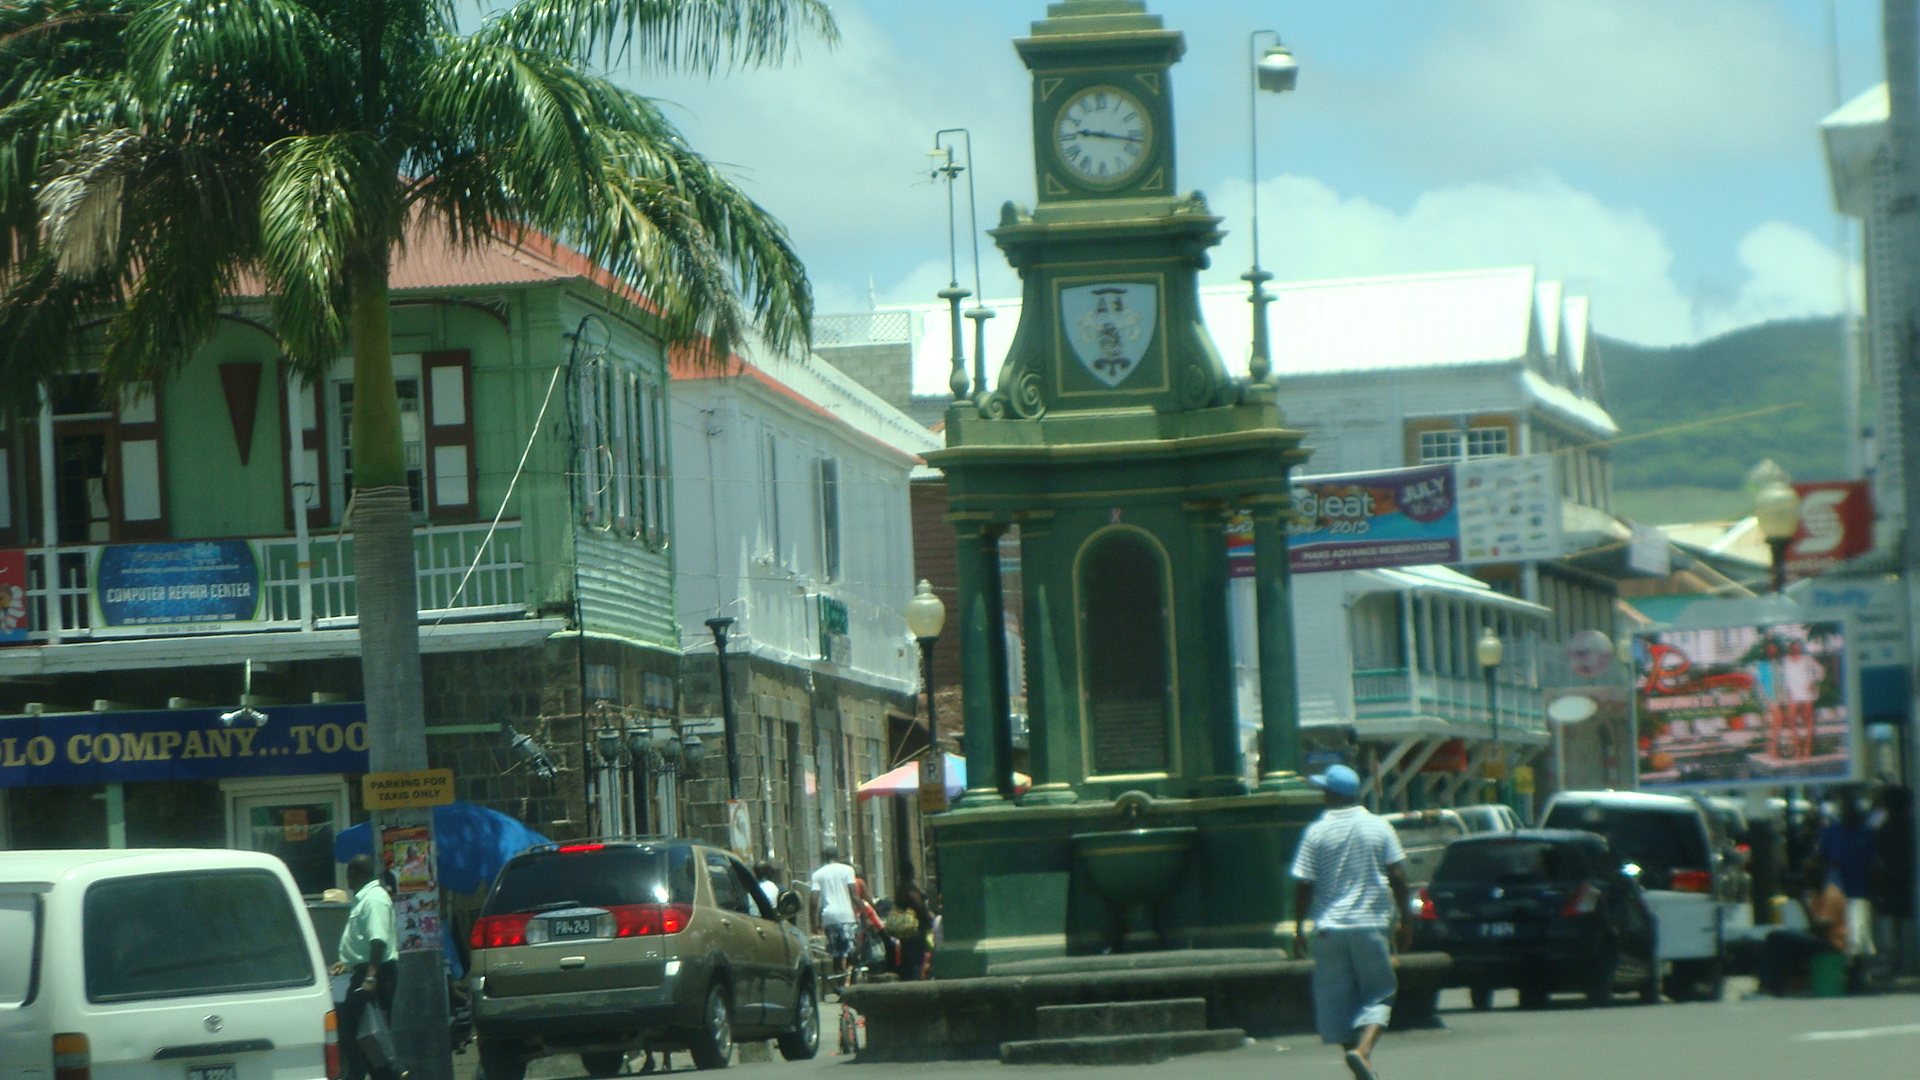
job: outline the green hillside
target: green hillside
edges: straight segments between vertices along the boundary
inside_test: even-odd
[[[1764,457],[1776,460],[1797,480],[1836,479],[1846,474],[1841,353],[1837,320],[1826,318],[1772,322],[1736,331],[1693,345],[1654,349],[1605,338],[1597,342],[1606,386],[1606,403],[1624,436],[1612,453],[1617,510],[1651,522],[1703,520],[1730,515],[1745,505],[1738,493],[1747,470]],[[1779,410],[1740,419],[1717,419],[1769,409]],[[1634,438],[1654,431],[1671,433]]]

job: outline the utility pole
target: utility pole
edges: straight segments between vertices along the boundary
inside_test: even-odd
[[[1885,263],[1894,279],[1883,292],[1894,310],[1887,312],[1885,322],[1894,328],[1899,354],[1898,372],[1902,494],[1901,569],[1908,603],[1909,687],[1920,687],[1920,635],[1913,632],[1913,613],[1920,612],[1920,268],[1914,264],[1920,259],[1920,40],[1920,0],[1883,0],[1883,41],[1889,98],[1888,146],[1891,170],[1891,198],[1888,237],[1891,256]],[[1920,778],[1920,695],[1909,693],[1909,718],[1902,738],[1907,786],[1912,789]],[[1920,835],[1920,799],[1914,805],[1916,835]],[[1916,876],[1920,878],[1920,860],[1915,860]],[[1909,941],[1908,965],[1914,961]]]

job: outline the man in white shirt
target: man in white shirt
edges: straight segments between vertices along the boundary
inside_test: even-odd
[[[1358,803],[1360,783],[1357,773],[1347,765],[1336,765],[1309,780],[1323,790],[1327,810],[1304,831],[1291,870],[1296,881],[1294,953],[1302,956],[1308,912],[1314,924],[1312,984],[1317,1028],[1324,1042],[1345,1048],[1345,1061],[1356,1080],[1378,1080],[1371,1066],[1371,1053],[1390,1016],[1397,985],[1387,935],[1399,914],[1406,912],[1410,893],[1404,872],[1405,854],[1393,827]],[[1398,920],[1398,945],[1403,951],[1410,944],[1411,924]]]
[[[371,1070],[357,1038],[366,1009],[376,1007],[389,1016],[393,1002],[395,971],[395,922],[392,898],[375,874],[373,857],[360,853],[348,861],[346,871],[349,891],[353,893],[352,905],[340,939],[333,974],[352,974],[346,1000],[339,1008],[339,1039],[344,1052],[344,1080],[361,1080],[372,1071],[384,1080],[388,1070]]]
[[[823,850],[824,864],[812,874],[810,881],[814,896],[816,922],[823,927],[834,974],[839,975],[850,966],[858,918],[854,904],[855,898],[863,898],[856,871],[848,864],[841,861],[837,848],[830,846]]]

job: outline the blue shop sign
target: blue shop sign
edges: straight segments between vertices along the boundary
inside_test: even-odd
[[[258,605],[260,575],[252,546],[244,540],[111,545],[102,548],[95,573],[96,598],[107,626],[150,626],[218,623],[254,620]]]
[[[265,707],[266,722],[258,727],[243,717],[229,727],[220,720],[222,709],[202,709],[60,714],[0,718],[0,788],[57,785],[347,773],[368,771],[366,714],[364,703]]]

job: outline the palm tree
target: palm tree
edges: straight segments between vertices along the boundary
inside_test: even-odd
[[[779,61],[804,36],[832,41],[837,30],[822,0],[520,0],[463,31],[448,0],[23,0],[0,7],[0,407],[17,415],[36,407],[41,385],[67,363],[88,323],[105,315],[103,373],[110,387],[173,372],[210,336],[223,301],[246,279],[264,283],[281,343],[297,372],[313,379],[350,345],[355,377],[353,530],[372,769],[382,771],[426,767],[411,524],[388,329],[388,269],[410,226],[430,224],[465,246],[514,241],[531,228],[570,243],[646,296],[663,337],[694,362],[723,360],[750,334],[783,352],[805,344],[812,304],[804,270],[780,226],[689,147],[652,101],[613,82],[607,72],[625,63],[696,72]],[[422,1080],[448,1075],[441,1033],[410,1027],[404,1007],[395,1018],[405,1060]],[[438,962],[408,966],[403,955],[402,996],[433,993]]]

